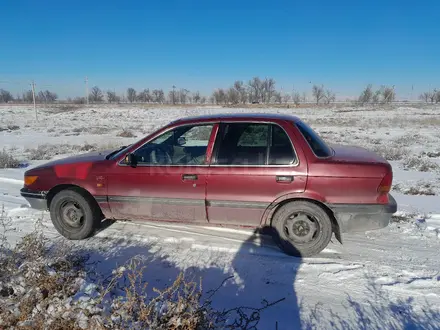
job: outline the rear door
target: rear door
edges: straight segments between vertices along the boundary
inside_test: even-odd
[[[206,160],[207,150],[211,136],[213,124],[200,124],[180,126],[166,132],[148,142],[133,152],[138,164],[134,167],[122,162],[118,164],[108,176],[108,200],[113,214],[119,219],[141,219],[164,220],[205,223],[207,221],[205,203],[205,192],[208,167]]]
[[[237,122],[235,123],[222,123],[218,132],[213,152],[211,165],[209,169],[206,198],[208,219],[209,223],[258,226],[267,207],[277,198],[289,193],[305,191],[307,172],[307,164],[299,160],[292,141],[293,137],[286,133],[287,123],[280,124],[259,122]]]

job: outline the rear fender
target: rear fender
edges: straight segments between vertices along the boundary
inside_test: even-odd
[[[266,209],[261,219],[260,227],[271,227],[271,220],[276,211],[284,204],[290,201],[297,200],[305,200],[310,201],[316,203],[322,207],[329,215],[332,221],[333,225],[333,231],[337,240],[342,244],[341,225],[338,219],[334,215],[332,211],[327,207],[326,203],[326,199],[321,195],[317,193],[312,191],[301,193],[292,193],[284,195],[278,198],[271,203]]]

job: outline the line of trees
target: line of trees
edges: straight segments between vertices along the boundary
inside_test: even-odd
[[[113,90],[102,91],[98,86],[91,87],[88,97],[90,103],[115,103],[126,102],[133,103],[204,104],[208,102],[212,104],[223,105],[253,104],[258,103],[266,104],[273,103],[287,103],[292,102],[297,105],[307,102],[307,94],[296,91],[282,93],[276,89],[276,81],[272,78],[261,79],[258,77],[254,77],[246,83],[242,81],[235,81],[231,87],[225,89],[221,88],[215,89],[209,98],[201,95],[199,91],[192,92],[184,88],[176,89],[175,85],[166,95],[163,89],[145,89],[137,91],[133,87],[128,88],[124,94],[119,95]],[[361,93],[356,102],[362,105],[371,104],[390,103],[396,100],[395,86],[382,86],[375,90],[370,83]],[[313,102],[317,104],[330,104],[336,100],[335,93],[321,85],[313,85],[311,92]],[[33,103],[32,91],[28,90],[14,97],[11,92],[0,88],[0,103],[18,102],[16,103]],[[58,99],[58,95],[50,90],[36,92],[35,98],[37,103],[55,103]],[[435,89],[421,94],[418,99],[427,103],[440,103],[440,90]],[[84,97],[67,98],[68,103],[85,104],[88,100]]]
[[[0,89],[0,103],[8,103],[14,101],[19,103],[23,102],[24,103],[33,103],[33,94],[31,90],[25,91],[22,95],[18,94],[15,98],[8,90]],[[35,98],[36,102],[41,103],[55,103],[58,99],[58,95],[55,93],[48,90],[43,91],[36,92]]]
[[[440,91],[436,89],[434,89],[434,90],[426,92],[423,92],[419,97],[419,99],[427,103],[439,103],[440,101]]]
[[[368,104],[389,103],[393,102],[396,96],[394,86],[391,87],[387,86],[381,86],[378,90],[373,90],[373,87],[370,83],[362,92],[358,99],[358,103],[362,105]]]
[[[306,93],[301,94],[297,91],[283,93],[277,90],[275,80],[271,78],[267,78],[263,80],[258,77],[254,77],[246,84],[242,81],[235,81],[233,85],[227,89],[218,88],[212,94],[210,99],[211,103],[220,104],[232,104],[261,103],[265,104],[272,103],[287,103],[291,101],[297,105],[307,101]],[[330,104],[336,100],[335,94],[329,89],[325,89],[323,85],[319,86],[315,84],[312,88],[312,93],[313,99],[317,104],[321,103]]]

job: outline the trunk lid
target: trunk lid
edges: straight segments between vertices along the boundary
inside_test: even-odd
[[[333,161],[345,163],[359,163],[380,164],[390,166],[387,160],[382,157],[376,153],[365,148],[356,146],[342,145],[331,145],[331,147],[334,151],[334,154],[331,158]]]

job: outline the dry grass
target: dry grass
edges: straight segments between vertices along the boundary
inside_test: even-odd
[[[409,154],[409,150],[405,148],[401,147],[397,147],[397,146],[393,144],[390,144],[386,145],[376,145],[372,147],[372,150],[384,158],[389,161],[394,161],[399,160],[406,159]]]
[[[133,138],[137,137],[136,136],[133,132],[128,129],[125,129],[116,135],[119,137]]]
[[[32,149],[26,149],[25,152],[29,154],[29,160],[50,160],[54,157],[58,155],[62,155],[66,154],[88,152],[95,151],[99,149],[97,145],[93,144],[86,143],[82,145],[58,144],[44,144],[40,145],[36,148]]]
[[[439,170],[440,166],[436,163],[428,159],[420,157],[416,157],[412,156],[414,157],[409,157],[404,160],[403,164],[405,169],[410,170],[408,169],[416,170],[422,172],[428,172],[435,171]]]
[[[0,151],[0,168],[14,168],[18,167],[20,162],[8,151],[6,149],[2,149],[4,150]]]
[[[431,196],[435,196],[436,194],[434,188],[431,183],[427,182],[422,182],[415,185],[408,187],[403,186],[403,185],[398,183],[393,186],[393,190],[402,193],[406,195],[418,195]]]
[[[211,306],[212,298],[229,278],[222,282],[217,289],[203,294],[201,280],[187,280],[182,272],[175,279],[172,284],[161,290],[154,288],[152,293],[148,295],[147,284],[144,280],[148,264],[144,256],[134,256],[124,265],[114,269],[110,278],[106,277],[87,263],[89,255],[64,241],[54,245],[44,237],[38,227],[36,231],[26,236],[10,251],[5,234],[0,236],[0,329],[57,329],[61,330],[74,329],[170,329],[189,330],[240,329],[254,329],[258,325],[261,311],[274,305],[284,299],[270,303],[266,301],[259,307],[238,307],[220,311]],[[3,227],[9,227],[3,211],[0,222]],[[88,294],[84,286],[89,287],[93,278],[94,286]],[[84,302],[80,297],[89,297]]]

